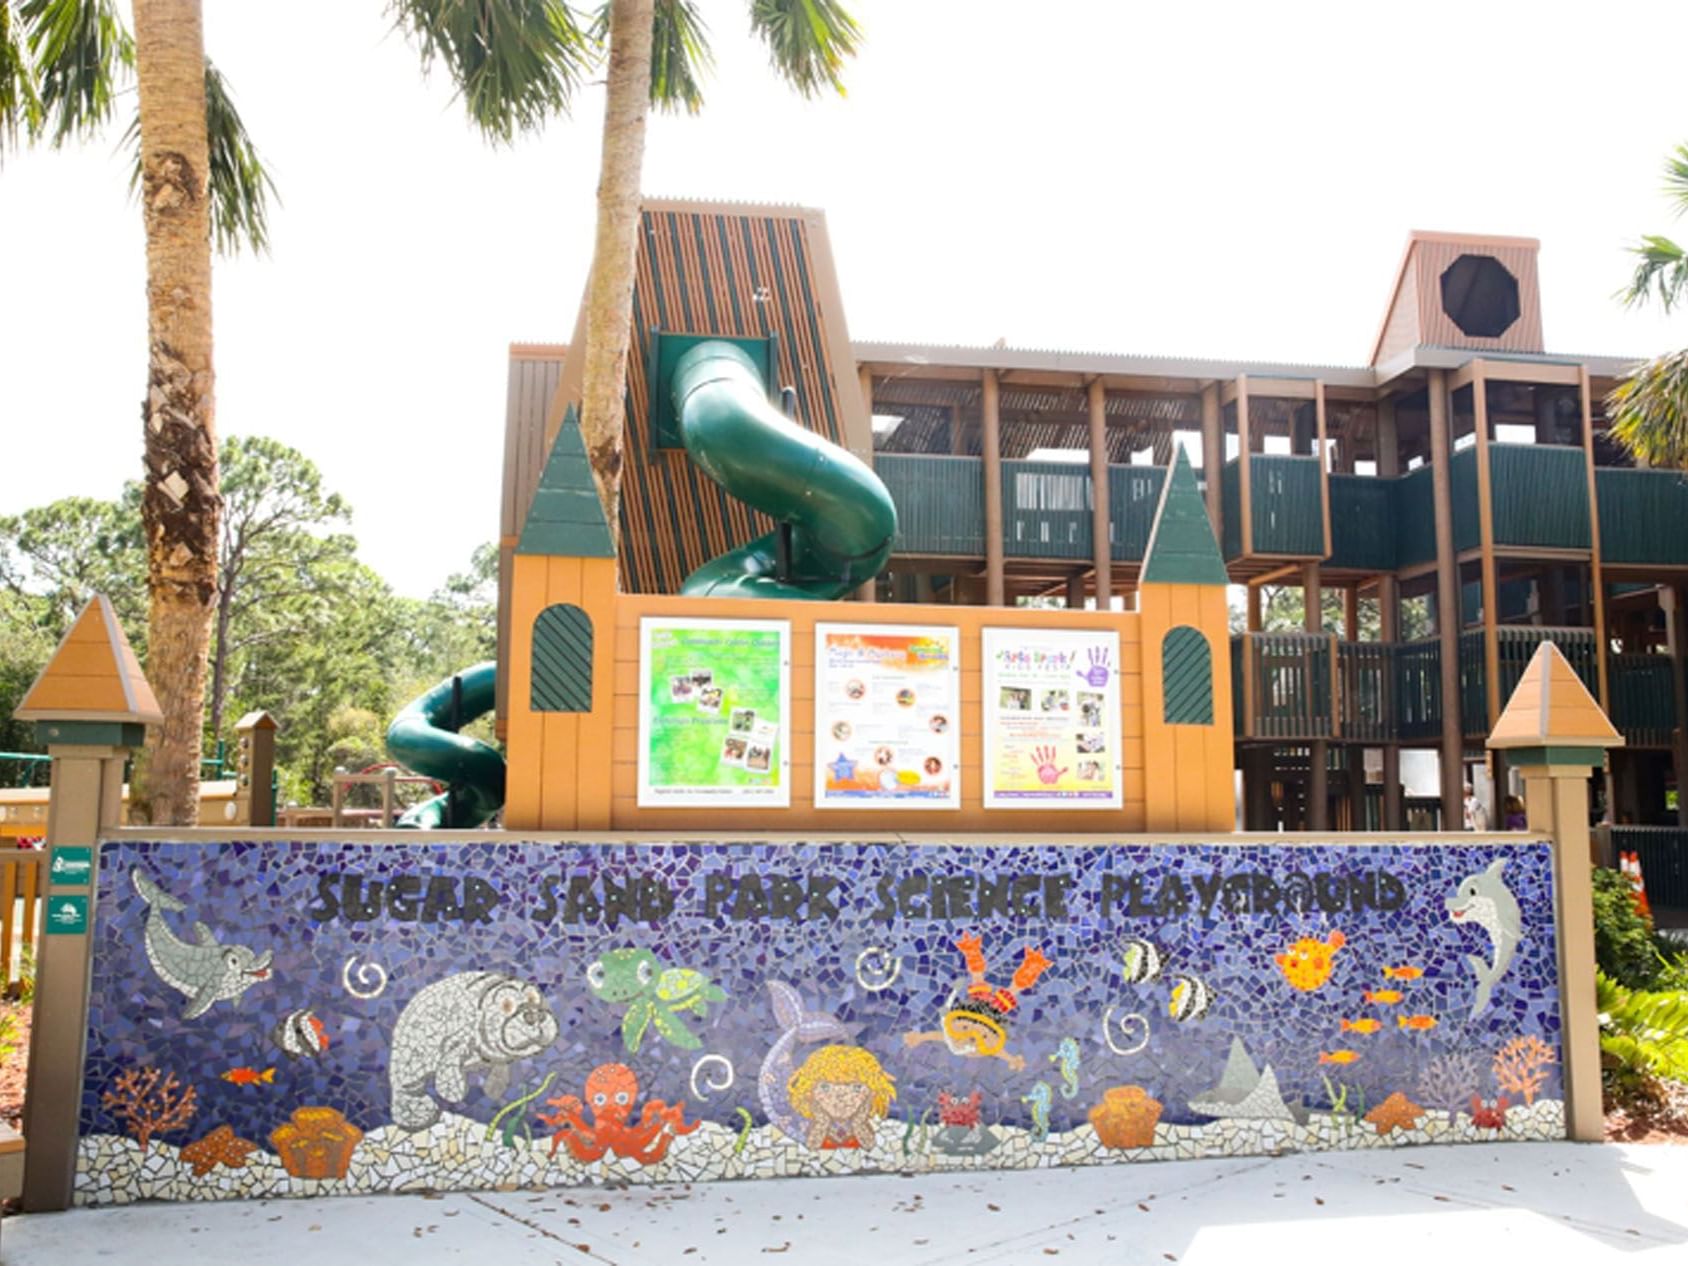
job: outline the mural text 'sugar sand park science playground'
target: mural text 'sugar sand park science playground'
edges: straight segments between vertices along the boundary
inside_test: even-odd
[[[866,601],[899,540],[899,506],[859,442],[866,418],[820,216],[810,211],[652,205],[640,252],[638,353],[628,371],[628,525],[613,545],[574,418],[581,367],[566,355],[542,394],[548,416],[511,450],[499,660],[441,685],[394,722],[394,752],[451,788],[394,831],[122,828],[112,781],[157,707],[107,603],[92,604],[24,703],[54,752],[57,811],[44,971],[88,983],[42,1014],[26,1188],[33,1205],[1038,1167],[1422,1144],[1592,1137],[1599,1131],[1585,782],[1617,735],[1571,665],[1543,641],[1488,736],[1524,778],[1531,829],[1515,832],[1235,834],[1233,687],[1224,557],[1197,474],[1180,447],[1158,468],[1129,610]],[[504,751],[457,732],[492,711]]]

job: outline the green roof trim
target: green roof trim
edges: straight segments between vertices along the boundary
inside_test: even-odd
[[[1228,584],[1228,578],[1197,482],[1184,449],[1179,444],[1164,487],[1146,549],[1139,583]]]
[[[548,456],[542,476],[533,497],[516,549],[516,554],[568,557],[614,558],[615,552],[606,519],[592,476],[575,408],[571,406]]]

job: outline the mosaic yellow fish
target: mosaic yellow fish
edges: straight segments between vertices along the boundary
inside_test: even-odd
[[[1309,992],[1319,989],[1328,981],[1334,968],[1334,955],[1347,943],[1342,931],[1333,931],[1325,941],[1306,936],[1295,942],[1286,953],[1275,956],[1275,961],[1289,984],[1295,989]]]

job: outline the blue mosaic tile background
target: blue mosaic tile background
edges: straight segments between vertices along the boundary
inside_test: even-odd
[[[228,1122],[241,1136],[262,1141],[301,1104],[333,1106],[366,1131],[388,1122],[387,1045],[403,1005],[426,985],[458,970],[501,969],[537,984],[561,1027],[552,1048],[514,1067],[511,1097],[557,1071],[550,1093],[577,1093],[592,1067],[625,1061],[649,1095],[688,1102],[688,1113],[730,1123],[741,1105],[761,1124],[757,1070],[779,1033],[765,981],[792,983],[808,1008],[843,1019],[897,1081],[896,1117],[933,1107],[939,1093],[985,1092],[985,1124],[1031,1125],[1022,1097],[1039,1080],[1061,1087],[1052,1056],[1062,1037],[1076,1037],[1082,1051],[1077,1096],[1055,1096],[1051,1127],[1071,1129],[1111,1086],[1139,1084],[1165,1105],[1163,1122],[1203,1121],[1185,1103],[1217,1083],[1233,1034],[1277,1073],[1287,1101],[1327,1106],[1320,1073],[1363,1089],[1370,1104],[1399,1089],[1415,1099],[1420,1066],[1440,1052],[1469,1051],[1484,1071],[1483,1097],[1498,1093],[1487,1070],[1494,1050],[1514,1036],[1536,1034],[1557,1052],[1559,1028],[1550,849],[1545,843],[1282,845],[953,846],[898,844],[685,844],[427,843],[118,843],[104,845],[99,878],[83,1133],[122,1132],[99,1102],[115,1075],[130,1064],[151,1064],[191,1079],[201,1097],[196,1126]],[[669,966],[701,969],[728,994],[703,1020],[687,1016],[703,1046],[684,1052],[649,1032],[637,1055],[623,1050],[620,1008],[592,997],[585,970],[605,950],[637,946],[651,950]],[[194,1020],[180,1019],[186,1000],[155,976],[142,946],[147,909],[129,879],[135,866],[187,906],[166,918],[184,940],[202,920],[221,942],[274,951],[273,976]],[[905,1049],[904,1032],[938,1028],[941,1007],[966,974],[954,939],[967,931],[981,935],[993,984],[1006,984],[1027,945],[1038,946],[1053,964],[1010,1017],[1010,1047],[1028,1061],[1022,1073],[999,1061],[955,1056],[941,1042]],[[488,923],[312,920],[320,874],[346,872],[386,881],[400,875],[480,877],[502,897]],[[884,877],[1069,875],[1068,916],[873,920]],[[1192,880],[1243,873],[1351,877],[1379,870],[1398,878],[1406,897],[1398,910],[1235,912],[1222,896],[1204,916]],[[1485,1015],[1469,1020],[1474,981],[1464,956],[1491,957],[1487,935],[1449,922],[1444,902],[1462,880],[1500,857],[1522,914],[1524,938]],[[839,918],[808,921],[704,918],[704,875],[724,870],[736,875],[836,876]],[[543,887],[575,873],[627,880],[657,874],[676,892],[675,912],[655,925],[539,922]],[[1322,939],[1336,929],[1347,937],[1328,984],[1310,994],[1291,989],[1272,959],[1304,935]],[[1155,894],[1169,875],[1191,886],[1188,913],[1099,915],[1107,875]],[[321,1060],[288,1061],[269,1039],[275,1023],[294,1008],[312,1008],[331,1040]],[[1149,1017],[1152,1037],[1139,1054],[1115,1055],[1103,1041],[1102,1018],[1108,1007]],[[1178,1023],[1168,1015],[1172,973],[1194,974],[1215,993],[1206,1016]],[[1162,980],[1138,986],[1122,980],[1121,949],[1130,936],[1152,941],[1167,964]],[[724,1054],[735,1067],[735,1085],[700,1104],[689,1092],[692,1064],[704,1053]],[[383,965],[390,980],[378,999],[357,1000],[342,987],[342,968],[351,956]],[[857,981],[857,955],[879,945],[903,961],[891,987],[870,993]],[[219,1078],[229,1068],[276,1068],[273,1084],[241,1088]],[[466,1114],[488,1121],[496,1109],[472,1073]],[[1348,1067],[1320,1067],[1319,1053],[1346,1048],[1363,1053]],[[1400,1006],[1366,1005],[1361,990],[1401,989]],[[1375,1036],[1341,1032],[1341,1019],[1383,1019]],[[1436,1016],[1431,1032],[1399,1029],[1396,1014]],[[1421,967],[1417,981],[1385,981],[1384,966]],[[1562,1097],[1556,1064],[1539,1097]]]

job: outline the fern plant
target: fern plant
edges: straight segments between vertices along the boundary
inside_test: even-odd
[[[1650,1085],[1665,1080],[1688,1083],[1688,991],[1651,992],[1626,989],[1601,972],[1597,972],[1597,1004],[1600,1015],[1602,1063],[1610,1087],[1621,1093],[1645,1092]]]

